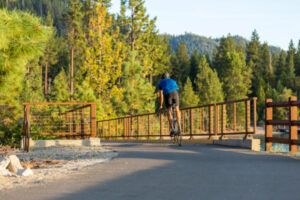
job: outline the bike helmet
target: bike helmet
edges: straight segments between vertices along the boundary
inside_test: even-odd
[[[170,78],[170,76],[168,72],[164,72],[166,73],[163,73],[162,78],[163,79]]]

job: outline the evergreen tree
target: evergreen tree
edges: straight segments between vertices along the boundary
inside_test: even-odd
[[[64,70],[62,70],[56,77],[53,82],[53,86],[50,92],[49,93],[49,97],[52,102],[69,102],[70,100],[69,84],[65,81],[68,79],[66,74]]]
[[[295,88],[295,67],[294,63],[295,53],[296,51],[294,47],[293,41],[291,39],[289,46],[289,48],[287,54],[286,67],[286,71],[288,79],[287,78],[287,83],[286,83],[288,88],[296,89]]]
[[[187,52],[186,47],[184,43],[181,43],[176,51],[176,53],[171,59],[172,69],[172,73],[173,77],[177,82],[180,87],[183,86],[186,80],[186,79],[190,73],[190,67],[189,58]]]
[[[299,41],[297,51],[295,57],[295,62],[294,60],[295,68],[295,72],[296,76],[300,76],[300,39]]]
[[[240,99],[245,98],[250,94],[251,80],[251,74],[252,72],[250,68],[247,68],[244,56],[236,52],[232,52],[234,53],[227,53],[225,60],[226,66],[226,70],[224,70],[223,79],[223,89],[225,96],[228,100]]]
[[[266,83],[266,84],[273,85],[273,72],[272,59],[270,51],[268,46],[265,42],[260,49],[259,52],[259,60],[258,60],[255,74],[254,74],[256,78],[255,78],[253,82],[255,83],[255,80],[263,76]]]
[[[195,93],[192,86],[192,83],[189,77],[188,77],[183,89],[180,100],[181,101],[180,103],[181,107],[185,108],[186,107],[190,107],[197,106],[199,103],[199,98]]]
[[[47,43],[44,54],[41,59],[41,65],[42,67],[45,66],[44,77],[44,91],[45,97],[47,97],[48,91],[48,67],[57,63],[58,62],[57,57],[57,43],[55,37],[56,33],[54,30],[53,32],[50,36],[50,38]],[[50,13],[48,13],[45,24],[50,27],[54,26],[53,25],[53,21],[51,16]]]
[[[70,93],[72,98],[74,91],[74,72],[75,66],[81,66],[83,52],[84,50],[83,46],[84,42],[83,37],[82,22],[83,18],[82,7],[82,3],[78,0],[71,0],[69,9],[65,15],[64,14],[64,19],[67,26],[67,32],[68,42],[70,49]]]
[[[222,89],[222,85],[218,77],[218,75],[216,71],[211,69],[208,64],[205,56],[202,56],[202,57],[198,66],[198,72],[194,83],[196,87],[196,91],[198,95],[200,100],[200,104],[203,105],[220,102],[223,102],[224,98],[223,92]]]
[[[41,25],[41,20],[27,13],[16,11],[10,12],[6,10],[0,10],[0,14],[1,18],[0,23],[0,85],[1,92],[0,97],[0,104],[6,104],[17,108],[20,104],[18,98],[23,86],[22,84],[24,80],[25,76],[28,71],[27,64],[35,58],[39,58],[42,54],[44,50],[46,41],[48,40],[52,30],[51,28]]]
[[[199,71],[198,72],[199,67],[200,59],[201,58],[197,50],[195,50],[192,54],[190,60],[190,74],[189,76],[193,84],[195,81],[196,75],[197,75]]]
[[[225,68],[227,68],[226,63],[223,61],[226,59],[227,55],[227,53],[231,53],[235,52],[237,48],[233,39],[231,36],[227,36],[229,37],[224,38],[226,37],[221,38],[220,43],[220,44],[216,49],[214,53],[213,64],[213,68],[217,71],[220,78],[223,77],[224,72],[228,69]]]
[[[112,18],[107,12],[107,8],[99,4],[95,4],[93,10],[93,15],[90,19],[89,23],[90,31],[88,36],[90,39],[87,45],[86,54],[86,60],[81,70],[85,73],[90,83],[91,88],[95,91],[96,97],[100,100],[105,111],[105,113],[112,113],[111,100],[113,94],[114,94],[111,90],[114,88],[116,90],[117,81],[121,76],[121,67],[123,60],[123,56],[122,52],[123,48],[123,44],[117,39],[119,34],[119,29],[114,30],[112,26]]]
[[[251,41],[246,45],[246,63],[250,68],[251,66],[252,71],[255,72],[256,67],[259,60],[259,57],[260,43],[258,34],[256,30],[255,29],[252,33]]]
[[[155,88],[142,76],[143,67],[141,66],[139,62],[135,61],[135,56],[134,52],[131,56],[131,60],[126,63],[124,67],[123,72],[122,86],[124,90],[123,94],[124,98],[122,102],[123,106],[122,107],[122,113],[132,115],[145,113],[154,112],[155,107],[154,98],[155,100],[154,92]]]

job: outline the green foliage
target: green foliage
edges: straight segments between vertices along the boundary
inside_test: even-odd
[[[187,80],[185,84],[182,92],[180,96],[180,105],[182,108],[195,106],[199,105],[199,98],[195,93],[192,86],[192,82],[191,82],[190,78],[187,78]]]
[[[69,102],[70,100],[70,95],[68,81],[67,83],[68,78],[64,70],[62,70],[56,77],[53,82],[53,86],[51,90],[50,89],[49,97],[50,101],[55,102]]]
[[[226,65],[226,69],[222,75],[223,86],[223,90],[226,98],[228,99],[226,100],[242,99],[247,97],[250,93],[251,81],[251,69],[247,67],[245,61],[244,56],[236,52],[230,53],[228,52],[224,61],[225,61]]]
[[[172,76],[177,82],[179,86],[185,85],[184,84],[185,82],[190,73],[190,62],[189,57],[187,53],[186,47],[184,43],[181,43],[177,50],[176,49],[176,54],[171,58],[172,72]]]
[[[155,107],[154,100],[155,96],[154,93],[155,89],[143,76],[143,68],[138,61],[135,61],[135,55],[134,52],[131,56],[132,61],[127,62],[124,67],[123,72],[122,86],[124,90],[123,94],[124,98],[121,103],[123,104],[122,113],[127,114],[140,114],[145,113],[154,112]]]
[[[220,102],[223,102],[224,97],[222,89],[222,84],[221,84],[216,71],[212,70],[209,66],[204,55],[202,57],[198,66],[198,72],[194,83],[196,87],[196,90],[200,100],[200,104],[203,105]]]

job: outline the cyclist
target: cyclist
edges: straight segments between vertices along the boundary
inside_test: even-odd
[[[160,104],[160,109],[164,108],[163,107],[163,99],[165,99],[165,105],[167,109],[168,113],[168,119],[170,126],[171,130],[170,131],[170,136],[172,136],[176,133],[175,132],[172,121],[173,120],[172,113],[172,104],[175,103],[175,111],[179,126],[179,129],[181,129],[180,127],[180,123],[181,119],[179,107],[179,97],[178,93],[179,89],[176,83],[172,78],[171,80],[169,73],[168,74],[167,72],[162,75],[162,79],[159,83],[159,87],[158,85],[159,90]]]

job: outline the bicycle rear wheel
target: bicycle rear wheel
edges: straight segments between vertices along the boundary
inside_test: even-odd
[[[175,130],[174,141],[174,143],[177,143],[179,147],[180,145],[181,147],[182,140],[182,136],[181,127],[177,119],[173,121],[173,125]]]

